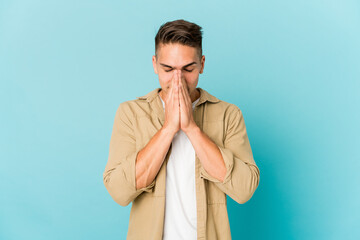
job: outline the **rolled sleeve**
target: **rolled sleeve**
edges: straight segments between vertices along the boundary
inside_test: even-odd
[[[208,174],[205,169],[201,166],[200,172],[200,176],[215,183],[220,189],[238,203],[244,203],[250,199],[259,185],[260,177],[260,172],[254,160],[248,137],[246,130],[245,123],[241,110],[237,106],[232,104],[231,109],[225,119],[227,122],[226,132],[224,142],[224,146],[217,145],[225,162],[226,170],[226,174],[224,180],[222,182]]]
[[[143,192],[152,192],[155,185],[155,179],[147,186],[140,189],[136,189],[136,180],[135,165],[138,152],[136,149],[136,142],[133,128],[132,119],[135,119],[131,115],[131,111],[126,101],[120,104],[116,112],[110,143],[108,160],[103,175],[103,181],[106,188],[109,193],[114,200],[114,201],[123,206],[127,205]]]
[[[234,162],[233,155],[231,151],[230,150],[220,146],[218,146],[219,149],[223,157],[226,168],[226,173],[223,182],[212,176],[203,168],[203,165],[201,165],[200,170],[200,176],[210,181],[214,182],[225,183],[229,181],[231,177],[231,173],[233,168]]]

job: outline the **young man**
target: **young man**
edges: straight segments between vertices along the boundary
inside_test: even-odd
[[[119,205],[126,206],[132,201],[127,239],[164,239],[168,240],[185,239],[204,239],[208,240],[231,239],[227,209],[226,194],[239,203],[245,203],[251,198],[259,184],[260,173],[255,163],[246,130],[244,119],[241,111],[236,105],[220,100],[197,86],[200,73],[203,73],[205,58],[202,54],[202,34],[200,26],[183,20],[176,20],[162,25],[155,38],[155,54],[152,59],[154,70],[158,75],[161,88],[157,88],[142,97],[121,103],[117,109],[110,144],[108,161],[103,176],[104,183],[111,196]]]

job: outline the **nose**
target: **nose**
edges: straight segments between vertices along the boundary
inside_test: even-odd
[[[179,74],[181,79],[184,79],[184,75],[182,70],[175,69],[174,72],[175,74]]]
[[[180,78],[184,80],[185,80],[184,76],[185,76],[183,71],[185,70],[176,70],[180,72]]]

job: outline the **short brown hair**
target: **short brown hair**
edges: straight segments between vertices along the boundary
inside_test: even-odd
[[[176,20],[164,23],[165,24],[161,25],[155,37],[155,55],[157,59],[158,48],[159,49],[159,44],[178,43],[188,46],[197,48],[199,57],[200,59],[202,55],[202,28],[198,25],[194,23],[189,22],[182,19],[178,19],[180,20]]]

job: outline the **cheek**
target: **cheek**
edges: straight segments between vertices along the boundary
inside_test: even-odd
[[[165,72],[161,73],[159,73],[159,80],[161,84],[164,87],[162,88],[166,88],[170,89],[171,85],[172,78],[172,74]]]
[[[191,73],[185,73],[184,75],[186,82],[188,86],[192,87],[197,84],[198,74],[190,72]]]

